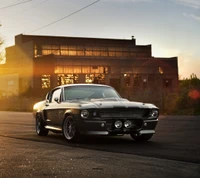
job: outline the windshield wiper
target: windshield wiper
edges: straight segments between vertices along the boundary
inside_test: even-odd
[[[89,100],[89,98],[83,97],[77,97],[75,98],[69,98],[65,100]]]

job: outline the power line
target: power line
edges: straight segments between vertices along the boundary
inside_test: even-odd
[[[12,15],[12,16],[8,16],[7,18],[13,19],[13,17],[14,15],[15,17],[15,19],[18,18],[22,18],[18,16],[17,15],[16,17],[15,14],[18,15],[25,12],[34,8],[36,8],[41,5],[47,2],[47,1],[51,1],[49,0],[43,0],[43,1],[37,4],[26,9],[20,11],[13,14]]]
[[[35,30],[30,32],[31,33],[35,32],[42,29],[47,27],[60,21],[65,19],[66,18],[67,18],[85,9],[95,4],[101,0],[96,0],[98,1],[95,1],[92,3],[74,12],[68,15],[61,18],[46,25]]]
[[[50,0],[45,0],[43,1],[38,4],[36,4],[36,5],[26,9],[22,11],[22,13],[26,11],[37,7],[41,5],[42,4],[46,3],[46,2]]]
[[[31,0],[27,0],[22,2],[12,4],[7,6],[1,7],[0,6],[0,10],[6,9],[11,7],[16,6],[21,4],[26,3],[30,1],[33,1]]]

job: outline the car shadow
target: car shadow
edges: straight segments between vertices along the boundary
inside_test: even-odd
[[[151,140],[143,142],[137,142],[127,135],[125,136],[82,136],[78,141],[74,142],[70,142],[65,139],[62,135],[63,134],[49,134],[51,135],[47,135],[48,139],[44,138],[44,142],[54,142],[55,144],[59,144],[70,147],[76,147],[84,149],[89,149],[93,150],[110,152],[115,153],[120,153],[136,155],[143,156],[152,157],[163,158],[164,155],[166,155],[165,151],[165,147],[164,143],[155,141],[153,138]]]
[[[74,147],[84,149],[89,149],[98,151],[102,151],[116,153],[120,153],[134,155],[149,157],[165,159],[184,161],[194,162],[195,163],[199,163],[199,158],[194,156],[188,155],[186,151],[180,149],[177,145],[173,145],[156,138],[156,136],[154,140],[154,136],[151,140],[144,142],[137,142],[132,139],[128,136],[111,136],[113,137],[107,136],[108,137],[102,136],[91,136],[83,137],[79,140],[75,142],[69,142],[60,134],[49,133],[49,136],[38,136],[32,133],[31,134],[21,135],[1,135],[1,137],[11,138],[30,141],[45,143],[50,144],[60,145],[68,147]]]
[[[134,141],[131,137],[127,135],[123,136],[81,136],[81,138],[76,141],[72,142],[67,141],[62,135],[63,134],[50,134],[46,137],[49,137],[49,139],[44,138],[44,142],[49,142],[49,141],[67,146],[84,148],[98,150],[128,153],[134,153],[134,151],[140,152],[145,151],[145,152],[150,151],[154,151],[157,149],[161,149],[163,144],[152,139],[148,141],[142,142],[138,142]]]

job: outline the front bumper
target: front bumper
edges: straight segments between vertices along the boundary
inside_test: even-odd
[[[157,125],[158,119],[152,120],[133,119],[129,119],[134,125],[133,127],[129,128],[125,128],[124,125],[119,129],[115,128],[114,123],[117,120],[116,119],[98,120],[90,120],[82,119],[78,121],[77,125],[79,130],[81,134],[90,135],[118,135],[134,133],[139,133],[140,135],[147,134],[154,134],[156,125]],[[123,124],[125,120],[119,119],[117,119],[122,121]]]

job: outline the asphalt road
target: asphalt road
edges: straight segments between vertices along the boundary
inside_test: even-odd
[[[47,137],[40,137],[36,135],[32,113],[8,112],[0,111],[0,178],[13,178],[18,177],[22,178],[29,177],[52,177],[56,178],[63,177],[67,177],[74,178],[79,177],[83,178],[87,177],[96,178],[94,177],[117,178],[119,177],[128,178],[195,178],[200,177],[200,116],[160,116],[158,126],[157,124],[156,133],[150,141],[143,143],[137,143],[132,140],[130,136],[112,137],[87,137],[76,143],[69,143],[59,134],[50,133]]]

